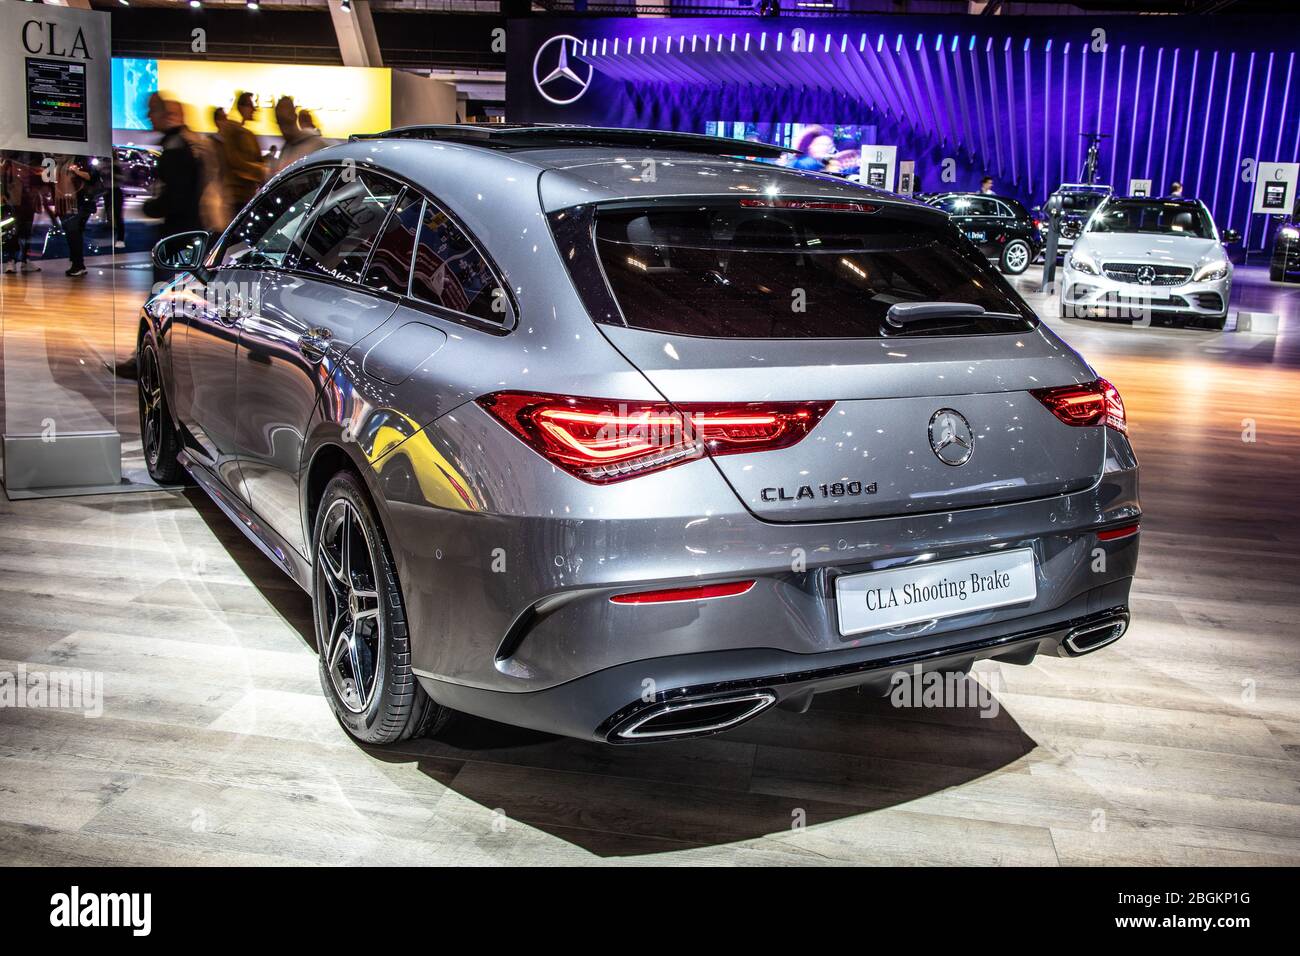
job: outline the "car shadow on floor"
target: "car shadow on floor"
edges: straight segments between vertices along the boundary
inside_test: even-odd
[[[430,780],[430,790],[442,785],[482,807],[484,828],[524,825],[602,857],[645,855],[737,843],[877,811],[964,784],[1017,762],[1037,745],[976,681],[968,677],[954,686],[963,707],[896,706],[893,699],[850,689],[817,696],[806,714],[774,709],[727,733],[711,737],[649,744],[615,745],[555,736],[459,714],[436,736],[363,749],[378,761],[416,765]],[[268,560],[197,487],[184,493],[249,580],[310,648],[315,646],[310,597]]]
[[[969,706],[933,708],[897,707],[891,699],[850,690],[818,696],[804,715],[775,709],[724,735],[680,741],[618,746],[546,735],[458,714],[436,739],[420,739],[366,751],[384,762],[415,762],[427,775],[492,812],[491,820],[500,826],[503,819],[535,828],[599,856],[631,856],[738,843],[896,806],[970,781],[1014,764],[1037,746],[1004,709],[975,705],[977,682],[964,678]]]

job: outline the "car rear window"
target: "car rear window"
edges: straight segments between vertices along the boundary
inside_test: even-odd
[[[734,201],[683,206],[605,207],[595,211],[594,240],[596,253],[623,322],[634,328],[681,335],[751,338],[877,338],[904,335],[961,335],[1025,331],[1037,324],[1032,312],[974,248],[949,223],[930,212],[846,203],[846,209],[793,208]],[[932,319],[895,328],[884,322],[889,308],[896,303],[925,301],[975,303],[998,317]]]

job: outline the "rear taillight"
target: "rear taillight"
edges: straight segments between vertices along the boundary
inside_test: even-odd
[[[1070,426],[1108,426],[1122,433],[1127,433],[1126,415],[1123,401],[1117,389],[1104,378],[1090,383],[1031,390],[1031,394],[1053,413],[1061,421]]]
[[[713,456],[787,448],[802,439],[826,413],[832,402],[732,403],[644,403],[500,391],[478,399],[478,404],[549,461],[584,480],[595,483],[609,483],[669,467],[709,454]]]
[[[767,198],[744,198],[739,201],[739,205],[744,208],[770,208],[827,211],[839,211],[873,213],[879,210],[880,206],[854,201],[838,201],[787,199],[769,197]]]

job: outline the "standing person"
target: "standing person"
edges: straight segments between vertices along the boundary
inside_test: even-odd
[[[149,97],[148,114],[153,128],[162,134],[161,153],[158,163],[153,195],[144,203],[143,210],[146,215],[163,220],[159,238],[182,232],[201,229],[200,202],[204,185],[203,167],[184,121],[183,107],[178,102],[164,100],[157,92]]]
[[[124,214],[125,200],[125,195],[123,191],[123,166],[115,148],[112,154],[112,181],[110,185],[110,197],[113,219],[113,248],[124,250],[126,246],[126,226]]]
[[[1181,182],[1175,181],[1171,183],[1168,198],[1171,199],[1183,199],[1183,187]]]
[[[991,176],[984,176],[981,181],[979,192],[980,195],[995,195],[993,187],[994,181]]]
[[[65,157],[57,166],[55,189],[55,209],[68,244],[70,265],[64,274],[70,277],[80,277],[87,274],[84,260],[85,246],[85,227],[98,202],[98,175],[93,166],[76,157]]]
[[[318,137],[322,135],[320,130],[315,123],[312,113],[308,109],[304,108],[298,111],[298,126],[305,132],[311,135]]]
[[[253,197],[266,178],[267,169],[263,163],[261,150],[256,137],[246,126],[258,112],[253,95],[248,92],[241,92],[236,101],[236,110],[239,117],[238,121],[227,119],[219,128],[223,147],[226,205],[233,216]]]
[[[215,132],[206,135],[208,162],[215,176],[204,193],[203,208],[206,227],[215,232],[222,232],[233,216],[227,205],[225,198],[225,186],[226,172],[223,141],[221,131],[227,120],[226,110],[219,106],[212,109],[211,116]]]
[[[38,169],[26,161],[29,157],[24,154],[3,161],[0,165],[0,219],[12,217],[14,221],[3,229],[3,256],[5,260],[5,272],[38,273],[41,269],[30,261],[30,250],[35,217],[42,207],[49,208]]]
[[[305,115],[310,123],[310,115],[307,110],[297,111],[291,96],[282,96],[275,106],[275,118],[285,141],[276,170],[285,168],[300,158],[322,148],[324,143],[318,131],[313,126],[310,130],[301,126],[301,118]]]

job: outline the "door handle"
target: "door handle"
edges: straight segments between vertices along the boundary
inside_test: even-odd
[[[235,307],[222,307],[217,310],[216,315],[218,322],[227,327],[232,328],[240,324],[244,317],[242,313]]]
[[[311,361],[318,362],[324,358],[332,339],[332,333],[329,329],[317,327],[311,329],[298,338],[298,347],[300,352]]]

